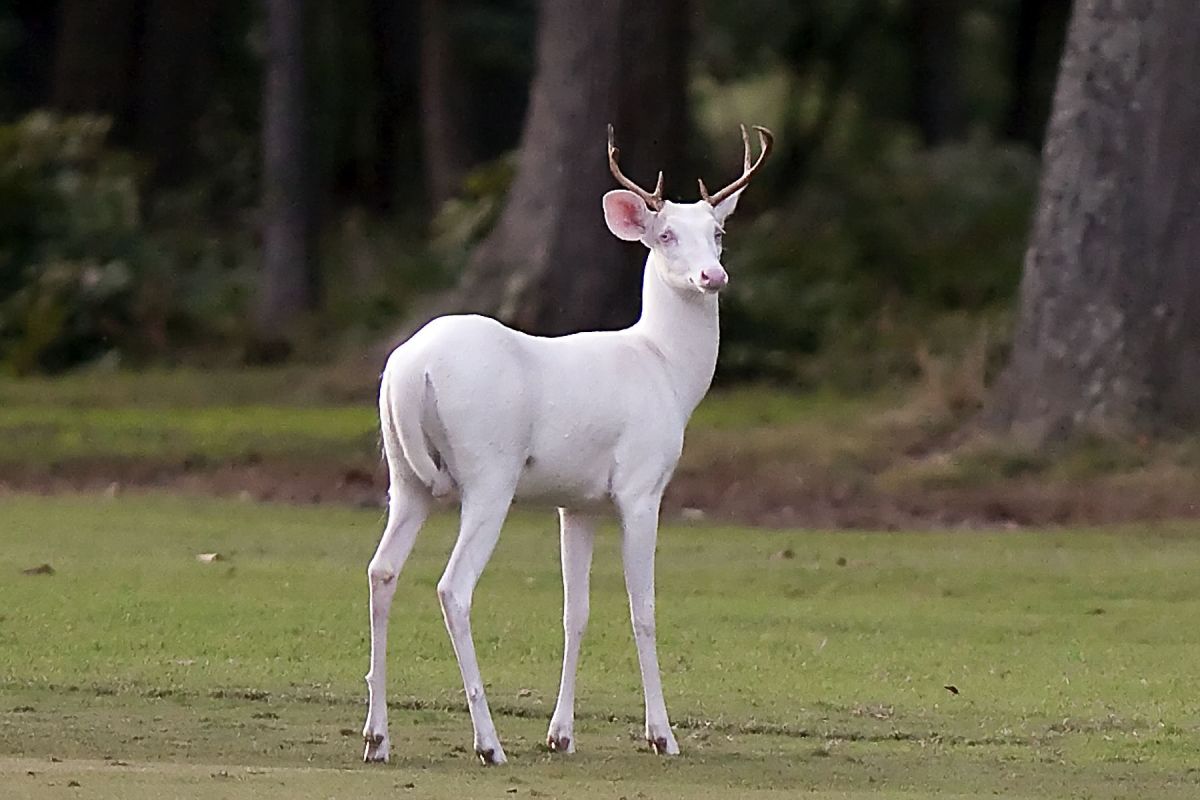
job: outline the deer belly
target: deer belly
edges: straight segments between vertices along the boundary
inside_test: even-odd
[[[591,453],[585,452],[590,448],[585,447],[571,453],[571,458],[562,458],[559,453],[534,452],[527,458],[517,486],[516,496],[518,500],[534,501],[565,506],[594,505],[606,502],[610,496],[611,459],[598,452]]]

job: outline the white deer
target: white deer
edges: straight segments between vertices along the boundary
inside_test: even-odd
[[[664,703],[655,640],[654,560],[661,498],[680,457],[687,420],[710,386],[718,356],[718,294],[729,278],[720,261],[723,224],[772,147],[772,133],[756,125],[762,152],[752,165],[749,137],[742,127],[746,166],[741,177],[711,197],[700,181],[701,201],[682,205],[663,200],[661,171],[655,193],[647,192],[620,173],[610,125],[608,147],[610,170],[624,189],[607,192],[602,201],[606,224],[620,240],[642,242],[649,250],[644,272],[641,319],[629,329],[549,338],[526,335],[485,316],[459,315],[436,318],[390,354],[382,376],[379,401],[383,442],[390,480],[388,520],[369,567],[371,646],[364,761],[389,759],[385,678],[388,617],[398,577],[434,499],[457,491],[461,498],[460,533],[436,590],[461,673],[474,732],[474,751],[485,765],[506,762],[485,695],[470,626],[471,597],[514,499],[532,499],[560,507],[565,643],[560,691],[546,740],[550,750],[572,753],[576,665],[589,611],[589,579],[596,510],[612,502],[622,524],[622,558],[644,693],[646,739],[658,754],[679,753]]]

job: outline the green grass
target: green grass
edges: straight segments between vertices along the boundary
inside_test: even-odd
[[[216,463],[259,457],[304,458],[329,458],[344,462],[378,458],[377,414],[373,408],[361,406],[299,407],[249,405],[241,406],[160,409],[132,407],[106,408],[74,408],[27,406],[0,408],[0,428],[6,440],[0,462],[40,466],[92,459],[167,462],[192,461]]]
[[[378,459],[378,425],[373,382],[359,375],[352,380],[320,371],[307,374],[296,368],[283,369],[198,371],[190,370],[154,371],[143,373],[81,374],[49,379],[0,380],[0,434],[6,446],[0,452],[0,464],[34,467],[62,466],[91,460],[213,464],[256,458],[332,461],[361,467]],[[747,434],[755,434],[754,450],[762,451],[768,438],[789,454],[800,444],[805,452],[832,427],[860,426],[863,416],[886,405],[883,398],[849,400],[831,395],[809,395],[801,398],[786,392],[758,387],[716,392],[697,412],[692,424],[694,460],[701,464],[745,444]]]
[[[377,413],[370,398],[336,386],[326,373],[308,375],[294,368],[285,370],[159,371],[145,373],[81,374],[52,379],[0,380],[0,435],[5,443],[0,464],[41,467],[93,460],[209,464],[256,458],[326,459],[355,464],[378,457]]]
[[[474,625],[484,675],[511,765],[490,771],[474,766],[458,676],[433,591],[453,538],[451,519],[435,518],[420,538],[396,596],[390,665],[396,764],[372,769],[358,765],[367,647],[365,569],[382,523],[376,512],[143,496],[129,499],[0,497],[0,781],[7,797],[73,796],[72,779],[88,797],[281,797],[412,793],[416,796],[726,797],[803,791],[827,798],[960,796],[1185,798],[1200,794],[1200,667],[1200,541],[1196,528],[996,533],[819,533],[671,526],[663,530],[659,560],[659,637],[668,701],[685,756],[669,763],[639,749],[640,691],[612,529],[597,542],[592,617],[581,666],[577,757],[551,757],[539,748],[557,688],[561,606],[553,516],[521,514],[512,519],[477,592]],[[226,560],[200,564],[195,554],[216,551]],[[44,562],[53,575],[20,574]]]

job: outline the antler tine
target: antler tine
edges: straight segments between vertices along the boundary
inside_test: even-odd
[[[733,194],[746,186],[759,169],[772,149],[773,141],[773,133],[764,127],[755,125],[752,129],[757,132],[760,144],[760,153],[758,158],[752,165],[751,160],[752,151],[746,126],[740,126],[744,147],[744,170],[742,176],[721,190],[717,194],[710,196],[702,180],[699,180],[701,198],[715,206]]]
[[[610,171],[619,184],[640,196],[649,208],[655,211],[662,210],[663,202],[664,176],[661,170],[658,175],[656,188],[653,193],[646,191],[624,175],[618,165],[619,150],[614,143],[614,129],[610,123],[607,128],[608,136],[608,158]]]

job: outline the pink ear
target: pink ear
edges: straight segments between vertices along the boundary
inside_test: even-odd
[[[627,241],[637,241],[645,235],[650,222],[652,213],[643,200],[633,192],[625,190],[612,190],[603,196],[603,206],[606,223],[611,232],[620,239]]]

